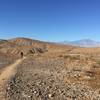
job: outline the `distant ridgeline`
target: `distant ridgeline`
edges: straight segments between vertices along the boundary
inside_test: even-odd
[[[88,39],[82,39],[84,40],[70,41],[72,42],[67,41],[59,42],[62,44],[67,44],[68,45],[69,44],[70,45],[84,47],[100,47],[100,42],[95,41]]]

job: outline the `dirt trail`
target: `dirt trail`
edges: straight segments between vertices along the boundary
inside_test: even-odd
[[[5,92],[6,84],[9,80],[9,79],[15,75],[16,71],[17,64],[18,66],[25,58],[25,57],[22,59],[16,60],[16,62],[15,63],[4,68],[0,75],[0,100],[5,100]]]

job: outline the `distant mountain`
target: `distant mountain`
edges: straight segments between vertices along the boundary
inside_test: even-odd
[[[95,40],[86,39],[82,39],[84,40],[71,41],[64,41],[60,43],[65,44],[76,46],[85,47],[100,47],[100,42],[94,41]]]
[[[7,40],[1,39],[0,38],[0,43],[4,43],[8,41]]]
[[[6,41],[8,40],[0,39],[0,43],[2,41]]]

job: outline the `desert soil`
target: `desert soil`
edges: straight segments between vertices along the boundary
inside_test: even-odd
[[[14,64],[7,66],[4,68],[3,69],[0,74],[0,100],[5,100],[5,87],[7,84],[7,83],[11,78],[12,77],[15,75],[16,71],[16,69],[17,65],[21,63],[25,58],[24,59],[20,59],[15,62]]]
[[[67,45],[62,45],[58,44],[50,43],[34,40],[23,38],[15,38],[17,39],[12,39],[4,42],[0,44],[0,100],[100,100],[100,48],[86,48],[76,47]],[[20,54],[22,51],[26,57],[27,58],[20,59]]]
[[[37,57],[31,56],[26,58],[22,63],[17,66],[17,72],[16,74],[9,83],[7,87],[7,100],[100,100],[100,97],[98,88],[93,89],[93,88],[90,83],[94,82],[94,81],[96,82],[96,76],[92,75],[92,72],[90,68],[92,66],[90,61],[82,61],[76,58],[71,58],[71,60],[61,57],[51,57],[53,58],[47,57],[41,57],[43,56]],[[100,87],[100,83],[98,83],[98,87],[99,85]],[[95,83],[95,87],[97,84],[97,83]],[[94,78],[95,76],[95,80]],[[98,69],[99,71],[99,68]]]

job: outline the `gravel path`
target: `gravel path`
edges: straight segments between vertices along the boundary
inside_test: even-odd
[[[16,71],[17,64],[18,65],[26,58],[24,58],[22,59],[17,60],[14,64],[8,66],[3,69],[0,75],[0,100],[5,100],[5,87],[9,79],[15,75]]]

